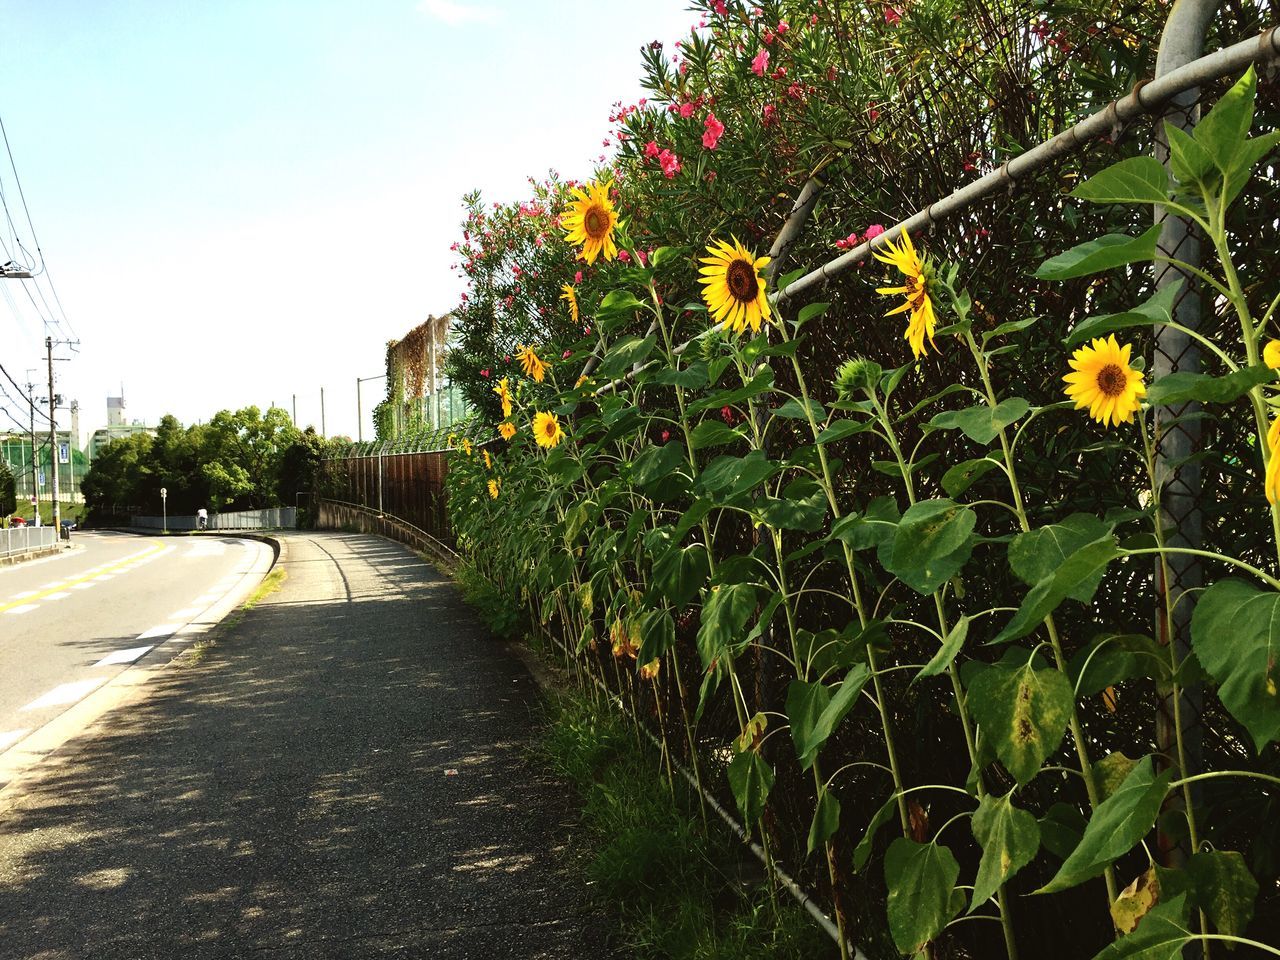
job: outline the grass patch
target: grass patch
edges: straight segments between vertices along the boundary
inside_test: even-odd
[[[704,830],[693,792],[678,783],[674,798],[661,777],[653,752],[641,748],[623,716],[579,693],[559,693],[548,701],[549,720],[540,746],[547,762],[574,785],[582,802],[582,821],[589,835],[586,871],[596,895],[620,911],[624,941],[637,957],[652,960],[798,960],[838,956],[838,951],[810,917],[783,892],[772,898],[756,864],[724,826],[716,819]]]
[[[247,611],[251,609],[268,596],[275,592],[280,588],[287,577],[287,573],[283,567],[275,566],[267,575],[241,607],[241,611]]]

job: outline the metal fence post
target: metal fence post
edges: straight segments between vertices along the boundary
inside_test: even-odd
[[[1190,457],[1200,448],[1202,428],[1198,418],[1175,420],[1198,410],[1198,403],[1158,408],[1153,412],[1156,435],[1156,475],[1161,491],[1158,521],[1166,531],[1167,545],[1200,549],[1203,545],[1202,479],[1199,463]],[[1203,568],[1197,557],[1177,553],[1156,564],[1156,637],[1161,644],[1173,644],[1180,662],[1190,651],[1190,624],[1194,598],[1183,595],[1203,584]],[[1202,56],[1208,27],[1218,8],[1218,0],[1176,0],[1162,33],[1155,73],[1156,79]],[[1178,731],[1174,713],[1181,720],[1186,769],[1178,775],[1191,775],[1201,764],[1203,691],[1180,688],[1178,704],[1171,693],[1161,698],[1156,719],[1157,749],[1167,757],[1176,757]],[[1160,325],[1155,332],[1152,379],[1177,371],[1198,372],[1202,363],[1198,344],[1183,331]],[[1155,262],[1154,279],[1157,290],[1182,283],[1172,317],[1183,326],[1196,331],[1201,325],[1203,306],[1198,280],[1172,263]],[[1198,267],[1201,261],[1201,238],[1195,225],[1157,206],[1154,221],[1161,225],[1158,253]],[[1170,99],[1156,123],[1156,157],[1169,168],[1169,153],[1165,123],[1189,132],[1199,120],[1199,88],[1191,88]],[[1167,866],[1179,865],[1190,851],[1162,831],[1159,836],[1160,854]],[[1182,806],[1181,794],[1171,795],[1169,807]],[[1167,619],[1164,612],[1171,602],[1174,614]]]

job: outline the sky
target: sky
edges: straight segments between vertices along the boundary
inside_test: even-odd
[[[225,408],[296,404],[298,424],[320,426],[323,386],[327,434],[357,436],[356,379],[383,373],[385,345],[429,316],[450,310],[463,290],[448,246],[459,237],[462,194],[478,188],[488,201],[523,199],[529,175],[585,176],[601,152],[611,103],[640,97],[640,46],[685,35],[696,19],[681,0],[525,0],[205,0],[43,0],[39,3],[0,0],[0,113],[47,269],[32,297],[18,288],[32,282],[0,279],[0,363],[23,383],[29,368],[44,376],[44,317],[58,315],[54,289],[79,349],[60,348],[57,393],[80,400],[82,439],[106,421],[106,397],[124,390],[127,417],[153,424],[167,412],[190,424]],[[0,154],[0,182],[14,225],[0,224],[9,251],[35,249],[7,158]],[[381,379],[363,384],[364,436],[372,436],[370,409],[384,393]]]

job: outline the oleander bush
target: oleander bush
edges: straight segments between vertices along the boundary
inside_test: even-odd
[[[787,292],[810,267],[869,237],[897,191],[924,203],[945,195],[966,163],[975,175],[1112,97],[1116,80],[1142,71],[1145,9],[1044,9],[1011,31],[1008,11],[983,19],[974,5],[713,4],[674,64],[654,47],[644,54],[650,101],[616,111],[618,151],[590,183],[543,181],[531,203],[488,210],[472,196],[460,256],[471,286],[456,322],[464,338],[453,371],[494,425],[493,440],[455,453],[448,478],[452,525],[489,604],[529,618],[586,688],[605,687],[664,743],[658,778],[682,764],[707,790],[728,800],[768,853],[828,901],[847,954],[1108,958],[1280,952],[1277,788],[1280,784],[1280,477],[1275,206],[1276,87],[1249,74],[1223,89],[1190,135],[1170,127],[1171,172],[1150,156],[1151,131],[1111,151],[1082,154],[1018,197],[1004,198],[924,237],[889,231],[850,280]],[[1203,238],[1204,265],[1192,269],[1156,247],[1156,210],[1188,219]],[[1153,373],[1153,329],[1182,329],[1204,355],[1203,373]],[[1194,536],[1167,512],[1170,484],[1196,467],[1204,528]],[[837,175],[866,189],[828,190],[793,246],[793,200]],[[1179,464],[1156,456],[1170,432],[1194,426],[1199,445]],[[940,121],[979,114],[982,121],[934,155]],[[1191,559],[1199,562],[1204,586],[1169,590]],[[1153,286],[1152,261],[1181,269],[1179,281]],[[984,24],[975,39],[957,40],[956,20]],[[1194,295],[1202,307],[1194,330],[1181,307]]]

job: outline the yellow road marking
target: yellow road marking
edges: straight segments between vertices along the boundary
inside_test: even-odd
[[[129,556],[117,562],[105,567],[100,567],[76,579],[61,582],[57,585],[6,604],[0,604],[0,613],[17,606],[34,602],[78,584],[93,580],[105,572],[118,569],[164,549],[164,544],[155,543],[151,548]]]

